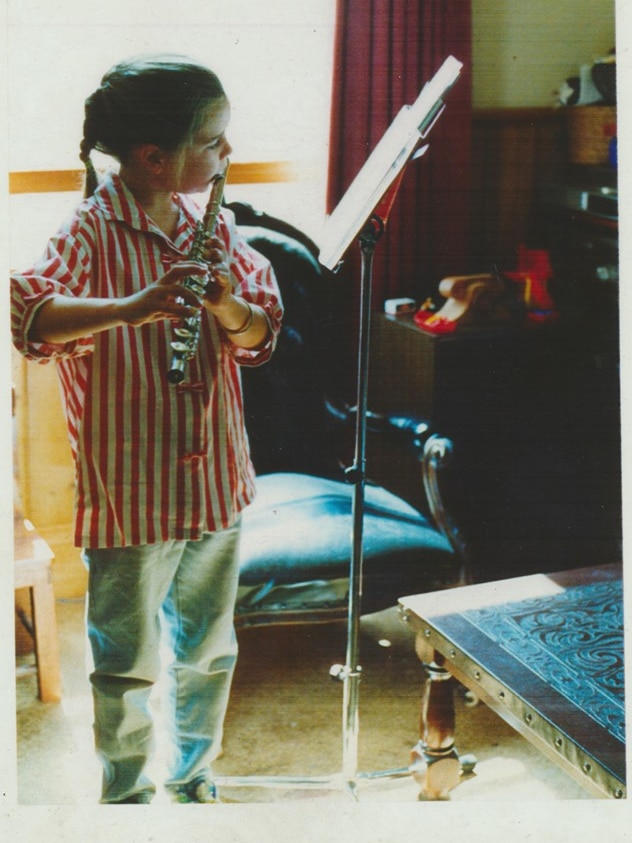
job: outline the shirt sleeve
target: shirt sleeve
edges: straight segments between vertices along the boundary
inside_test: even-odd
[[[234,214],[228,209],[223,209],[221,219],[228,246],[232,273],[236,280],[235,294],[241,296],[247,301],[262,308],[267,318],[270,329],[268,339],[264,345],[255,349],[244,349],[227,340],[231,354],[240,365],[256,366],[266,362],[273,353],[280,330],[283,316],[283,304],[274,271],[268,259],[251,247],[239,233],[234,218]]]
[[[93,351],[93,339],[89,336],[63,344],[31,342],[27,337],[34,318],[39,308],[54,295],[81,296],[88,288],[90,260],[84,239],[76,236],[71,230],[61,232],[50,240],[41,259],[25,272],[12,274],[10,283],[12,340],[17,350],[28,359],[46,362],[56,358],[83,355]]]

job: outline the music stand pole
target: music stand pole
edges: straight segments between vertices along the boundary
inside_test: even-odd
[[[358,715],[361,668],[358,662],[362,587],[364,510],[365,506],[366,458],[366,423],[368,388],[373,256],[376,244],[383,234],[385,226],[384,221],[374,212],[359,235],[359,242],[362,260],[361,267],[359,325],[357,368],[357,389],[354,463],[347,471],[348,478],[354,485],[347,627],[347,640],[346,663],[343,669],[338,669],[338,677],[344,681],[343,698],[343,749],[342,770],[343,776],[349,787],[354,788],[357,772],[359,719]]]

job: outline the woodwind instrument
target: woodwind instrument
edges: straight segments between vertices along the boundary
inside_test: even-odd
[[[202,310],[198,309],[195,314],[180,321],[173,331],[176,337],[170,344],[173,352],[171,366],[167,374],[168,381],[173,384],[178,384],[184,379],[187,362],[195,356],[201,331]],[[222,199],[229,163],[228,161],[224,171],[216,176],[213,182],[203,218],[197,224],[193,242],[187,260],[205,263],[205,241],[213,234]],[[201,298],[205,295],[205,288],[197,276],[190,276],[179,282],[186,288]]]

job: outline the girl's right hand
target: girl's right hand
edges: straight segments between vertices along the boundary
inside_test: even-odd
[[[147,287],[119,301],[120,318],[127,324],[137,327],[146,323],[164,320],[178,320],[190,317],[202,306],[196,294],[179,283],[183,279],[192,276],[199,277],[203,288],[208,276],[208,268],[196,262],[184,261],[173,265],[161,278]]]
[[[177,320],[192,316],[202,306],[197,296],[178,282],[191,275],[200,276],[203,287],[209,270],[198,263],[184,261],[175,265],[160,279],[134,294],[120,299],[74,297],[61,294],[55,294],[42,303],[34,315],[28,334],[29,341],[39,343],[66,343],[122,325],[139,326],[146,323],[164,320]]]

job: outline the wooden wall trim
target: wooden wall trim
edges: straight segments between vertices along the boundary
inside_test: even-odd
[[[503,124],[521,122],[541,122],[549,120],[565,120],[565,113],[563,108],[546,107],[542,106],[538,107],[529,107],[479,108],[473,109],[472,118],[474,123],[486,122]]]
[[[83,186],[84,170],[69,170],[14,171],[9,174],[9,193],[13,194],[81,191]],[[278,183],[297,181],[299,171],[292,162],[282,161],[231,163],[229,182],[235,184]]]

